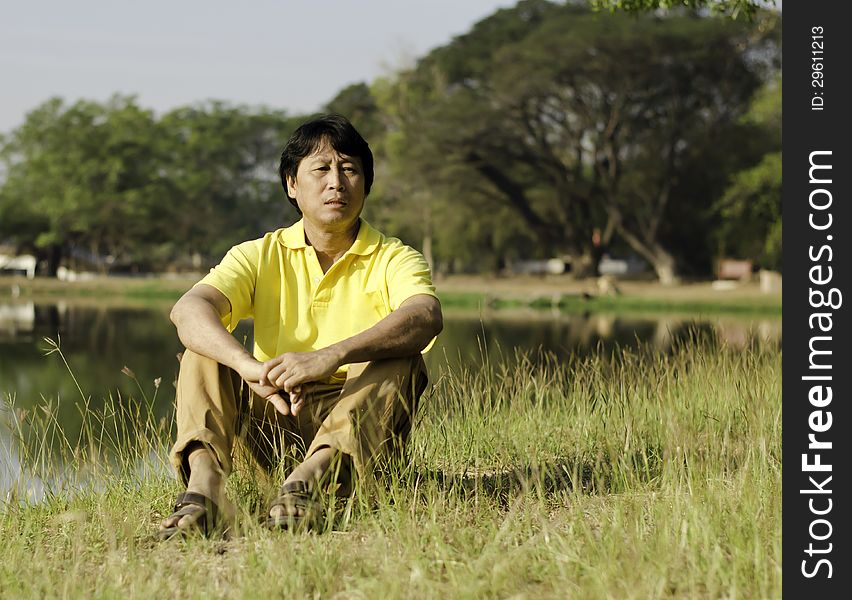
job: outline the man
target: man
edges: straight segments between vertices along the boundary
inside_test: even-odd
[[[186,351],[182,357],[177,389],[177,440],[169,458],[188,489],[176,501],[175,512],[160,524],[161,538],[194,528],[207,532],[216,524],[219,506],[224,502],[224,483],[231,470],[235,441],[245,445],[258,464],[272,473],[289,447],[305,449],[304,459],[289,473],[265,521],[271,528],[310,525],[318,516],[317,494],[328,484],[332,470],[338,477],[338,492],[349,493],[351,470],[363,475],[399,450],[408,433],[417,401],[426,386],[426,372],[421,353],[442,329],[442,315],[424,256],[395,239],[384,236],[359,217],[373,180],[373,157],[367,143],[345,118],[331,114],[308,122],[297,128],[283,150],[279,171],[287,197],[303,217],[298,223],[231,249],[221,263],[176,303],[170,315]],[[250,316],[254,319],[254,348],[251,354],[230,333],[240,320]]]

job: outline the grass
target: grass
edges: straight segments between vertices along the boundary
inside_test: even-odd
[[[619,285],[623,292],[616,296],[599,294],[594,279],[574,280],[567,278],[514,277],[496,278],[467,276],[446,278],[437,282],[438,294],[444,308],[533,308],[547,310],[556,309],[566,313],[604,312],[613,313],[665,313],[680,312],[692,314],[781,314],[781,293],[763,294],[755,283],[739,285],[736,289],[723,292],[714,291],[708,282],[664,286],[651,282],[623,281]],[[61,298],[102,303],[113,301],[147,304],[173,302],[200,279],[200,275],[170,278],[146,277],[98,277],[90,280],[67,282],[46,278],[0,277],[0,297],[18,297],[47,302]]]
[[[73,299],[105,301],[114,300],[135,300],[141,302],[173,301],[177,299],[197,282],[200,276],[166,278],[162,277],[129,277],[117,276],[113,277],[99,276],[92,279],[69,282],[47,277],[39,277],[31,280],[20,276],[0,276],[0,298],[17,297],[45,301],[69,298]]]
[[[443,292],[439,294],[443,306],[449,308],[478,308],[484,306],[494,309],[528,308],[551,310],[574,314],[583,313],[628,313],[668,314],[677,313],[700,314],[754,314],[781,315],[781,304],[774,299],[752,298],[728,300],[701,300],[658,297],[624,296],[591,296],[580,294],[559,294],[534,296],[529,298],[505,297],[476,293]]]
[[[324,532],[317,534],[273,534],[260,529],[257,518],[273,485],[245,470],[231,478],[229,488],[238,508],[235,534],[230,540],[193,538],[160,544],[150,538],[179,488],[164,466],[171,425],[152,418],[148,400],[108,399],[103,411],[89,412],[80,438],[65,435],[49,407],[21,418],[10,397],[7,417],[20,444],[22,486],[35,475],[65,482],[48,489],[42,502],[28,504],[10,496],[0,510],[0,597],[110,597],[253,598],[279,597],[390,598],[568,597],[573,598],[767,598],[781,595],[781,356],[778,347],[755,345],[745,350],[718,348],[695,336],[664,356],[644,348],[560,362],[548,355],[518,354],[452,371],[435,372],[410,443],[410,457],[376,483],[362,482],[354,500],[335,506]]]

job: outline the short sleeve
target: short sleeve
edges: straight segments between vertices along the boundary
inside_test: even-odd
[[[391,310],[396,310],[406,300],[414,295],[423,294],[437,297],[429,266],[422,254],[410,247],[400,244],[399,248],[395,250],[389,262],[386,277],[388,292],[388,297]]]
[[[213,268],[198,284],[206,284],[215,288],[228,298],[231,306],[231,312],[222,319],[223,324],[230,332],[236,327],[240,320],[253,316],[254,293],[257,279],[257,249],[255,243],[247,242],[231,248],[219,264]]]

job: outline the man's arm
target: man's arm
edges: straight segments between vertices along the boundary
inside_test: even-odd
[[[263,364],[256,360],[247,349],[234,338],[222,324],[221,318],[232,311],[228,298],[213,286],[202,284],[194,287],[187,292],[176,302],[170,314],[171,321],[175,324],[179,338],[185,347],[235,370],[257,394],[273,403],[278,410],[284,414],[289,414],[289,407],[276,388],[260,385],[260,378],[263,372]]]
[[[428,294],[418,294],[407,299],[395,310],[372,327],[356,335],[314,352],[296,353],[286,353],[264,363],[265,374],[260,378],[261,384],[274,386],[289,393],[292,402],[300,404],[300,386],[305,383],[320,380],[333,374],[341,365],[382,359],[415,355],[421,351],[443,328],[441,308],[438,299]]]

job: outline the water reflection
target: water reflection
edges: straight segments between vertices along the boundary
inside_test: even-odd
[[[177,353],[183,349],[168,318],[169,304],[152,307],[107,306],[100,304],[9,302],[0,304],[0,399],[20,410],[31,411],[50,403],[57,421],[73,444],[79,434],[82,422],[81,401],[86,401],[90,410],[98,411],[109,396],[123,405],[148,399],[156,419],[171,419],[174,396],[173,384],[178,372]],[[640,317],[608,314],[576,315],[534,310],[510,311],[462,312],[450,310],[445,313],[445,329],[426,361],[433,372],[462,364],[480,364],[485,357],[492,361],[513,356],[516,349],[545,350],[561,357],[600,351],[607,353],[643,344],[654,352],[665,352],[697,331],[714,342],[742,349],[751,344],[781,344],[781,317],[750,318],[722,316],[707,320],[673,316]],[[9,427],[11,412],[0,403],[0,499],[6,496],[12,483],[20,479],[20,455],[16,453]],[[63,354],[50,353],[45,336],[58,341]],[[250,324],[242,324],[239,334],[240,339],[250,338]],[[135,381],[121,372],[126,365],[135,376]],[[80,390],[69,372],[69,367],[79,383]]]
[[[0,400],[0,507],[4,501],[14,498],[29,501],[38,501],[43,497],[44,491],[43,481],[36,475],[32,474],[28,469],[25,474],[20,461],[17,445],[14,441],[13,426],[14,418],[9,408],[1,398]]]
[[[0,398],[12,397],[17,407],[30,408],[51,399],[57,400],[62,420],[72,420],[76,402],[89,398],[94,409],[100,406],[105,396],[141,397],[152,398],[155,392],[154,380],[161,377],[163,382],[173,382],[179,366],[175,356],[182,348],[167,317],[168,307],[146,309],[65,304],[44,304],[23,303],[5,305],[0,312]],[[58,353],[48,354],[52,346],[43,340],[47,337],[56,340],[68,365]],[[121,372],[126,365],[136,374],[137,382]],[[76,377],[82,391],[78,390],[70,372]],[[168,408],[168,402],[161,402],[164,410]]]
[[[24,302],[0,304],[0,398],[14,397],[16,406],[30,408],[48,399],[58,399],[61,410],[72,410],[76,401],[89,397],[94,408],[107,395],[151,398],[158,393],[157,409],[165,414],[173,398],[173,385],[178,369],[177,354],[183,349],[168,318],[169,305],[143,308],[66,304],[38,304]],[[562,357],[596,351],[612,352],[617,349],[644,344],[659,352],[667,352],[677,343],[697,331],[720,343],[741,349],[753,343],[781,343],[781,318],[775,318],[716,317],[709,321],[675,316],[636,317],[628,315],[600,314],[579,315],[527,310],[482,312],[446,311],[444,331],[427,358],[430,367],[480,361],[484,358],[511,357],[515,348],[533,350],[542,349]],[[51,347],[44,337],[58,341],[68,367],[57,353],[48,354]],[[237,335],[250,343],[250,323],[243,323]],[[83,397],[69,374],[69,367],[81,385]],[[127,366],[136,380],[121,372]],[[154,380],[162,381],[162,389],[157,391]]]
[[[709,339],[717,344],[741,349],[753,344],[781,344],[781,319],[777,317],[753,318],[731,317],[718,317],[708,320],[684,316],[637,317],[628,315],[604,314],[568,314],[528,310],[511,312],[499,311],[487,313],[451,313],[445,316],[445,329],[429,360],[432,365],[446,363],[452,366],[461,362],[479,361],[486,356],[492,360],[501,357],[512,357],[516,348],[534,351],[539,348],[565,358],[572,354],[584,355],[593,352],[612,353],[624,348],[634,348],[641,345],[653,351],[664,353],[670,352],[675,345],[697,334]]]

